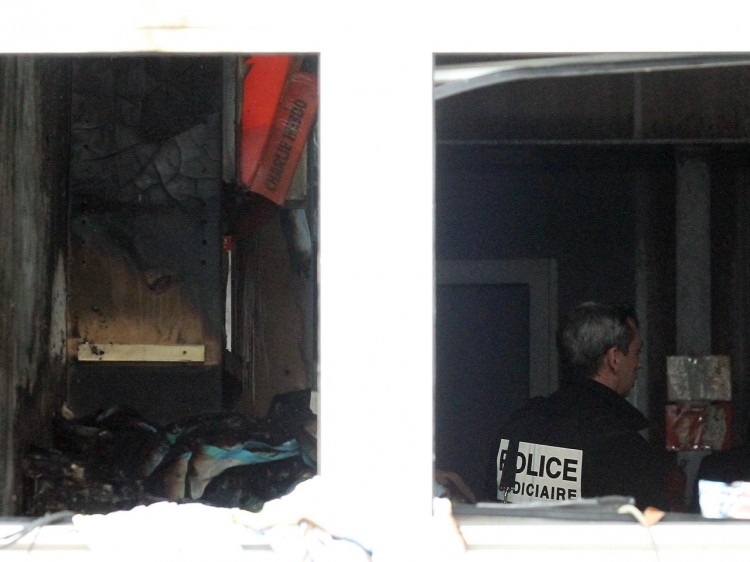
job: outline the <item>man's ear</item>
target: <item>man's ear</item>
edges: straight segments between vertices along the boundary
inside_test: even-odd
[[[619,359],[617,346],[613,346],[608,349],[605,355],[605,362],[611,371],[616,372],[616,369]]]

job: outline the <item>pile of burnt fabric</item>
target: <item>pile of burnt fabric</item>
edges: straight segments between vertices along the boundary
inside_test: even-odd
[[[25,515],[38,516],[51,512],[106,513],[161,501],[198,502],[219,507],[237,507],[253,511],[259,511],[267,501],[283,496],[316,472],[315,440],[314,433],[315,415],[297,397],[286,401],[282,395],[276,399],[268,417],[261,420],[249,419],[238,413],[226,412],[196,416],[161,427],[144,419],[134,411],[121,407],[113,407],[90,416],[72,419],[56,418],[53,422],[53,443],[51,448],[33,448],[23,458]]]

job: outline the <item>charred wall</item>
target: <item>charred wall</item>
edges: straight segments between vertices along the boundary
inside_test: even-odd
[[[224,312],[221,265],[222,89],[222,60],[214,57],[141,56],[79,58],[73,61],[71,134],[68,353],[70,359],[68,405],[79,416],[116,403],[132,407],[148,418],[163,421],[221,408],[220,376],[222,363]],[[154,357],[131,361],[81,361],[78,348],[83,345],[159,346],[168,352],[174,346],[203,346],[204,360],[192,363],[174,362]]]
[[[69,65],[65,60],[52,57],[10,56],[0,58],[0,170],[0,330],[0,446],[0,514],[14,514],[19,500],[19,472],[20,453],[29,443],[45,440],[44,425],[51,412],[60,406],[64,390],[64,280],[63,269],[66,236],[65,213],[60,211],[64,198],[68,165]]]
[[[305,208],[316,240],[315,197],[305,197],[278,213],[264,227],[238,243],[232,282],[238,289],[230,312],[240,318],[233,336],[235,355],[225,351],[225,286],[229,269],[222,236],[228,234],[226,176],[222,179],[222,159],[226,157],[227,133],[236,122],[235,108],[226,109],[227,71],[242,59],[199,56],[117,56],[38,57],[22,56],[0,58],[1,83],[0,158],[0,328],[4,334],[0,346],[0,514],[19,514],[24,507],[23,462],[30,445],[51,447],[51,421],[61,415],[83,416],[114,405],[128,406],[155,423],[227,408],[226,357],[233,355],[233,406],[247,415],[265,416],[275,393],[311,387],[315,371],[315,260],[307,252],[303,268],[296,262],[285,220]],[[81,345],[102,352],[96,345],[166,348],[199,346],[205,351],[202,361],[80,360]]]

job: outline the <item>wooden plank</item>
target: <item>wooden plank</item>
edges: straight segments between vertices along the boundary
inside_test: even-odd
[[[109,361],[132,362],[203,362],[205,358],[205,345],[176,345],[116,344],[97,344],[85,342],[78,346],[78,361]]]

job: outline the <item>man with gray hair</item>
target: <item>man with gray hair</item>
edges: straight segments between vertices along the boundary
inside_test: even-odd
[[[500,444],[496,464],[496,496],[498,500],[512,502],[555,501],[616,495],[632,497],[639,508],[654,507],[667,510],[665,480],[667,468],[666,456],[650,446],[640,432],[648,427],[648,420],[625,399],[634,385],[639,367],[642,342],[638,320],[633,307],[587,302],[575,307],[558,333],[558,350],[562,377],[560,389],[547,398],[535,397],[515,413],[500,431]]]

